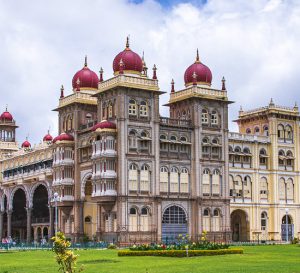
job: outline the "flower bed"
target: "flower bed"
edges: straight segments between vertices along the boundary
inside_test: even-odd
[[[205,256],[223,255],[230,254],[243,254],[243,250],[241,249],[220,249],[218,250],[154,250],[138,251],[124,250],[118,251],[118,256],[152,256],[171,257],[184,257]]]

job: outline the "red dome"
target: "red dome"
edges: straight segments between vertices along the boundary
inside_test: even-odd
[[[65,133],[63,133],[53,139],[53,143],[57,142],[58,141],[74,141],[74,137],[72,135]]]
[[[49,131],[48,134],[47,134],[44,136],[43,141],[47,141],[48,142],[52,141],[53,137],[49,134]]]
[[[95,131],[98,129],[116,129],[116,124],[112,122],[105,120],[102,121],[93,126],[92,130]]]
[[[123,65],[123,71],[130,73],[141,73],[143,69],[143,62],[140,56],[129,48],[129,41],[127,37],[127,39],[126,48],[115,57],[113,62],[113,66],[114,74],[118,74],[120,66],[120,62],[122,59]]]
[[[76,73],[73,77],[72,82],[73,89],[78,88],[76,87],[83,88],[90,88],[97,89],[98,87],[99,78],[98,77],[96,73],[88,68],[87,65],[87,59],[85,59],[85,63],[83,68]],[[79,87],[77,83],[77,82],[79,78]]]
[[[200,62],[198,53],[198,49],[197,51],[197,57],[195,63],[189,66],[186,70],[184,76],[185,85],[188,86],[188,85],[192,85],[194,82],[194,75],[196,75],[196,79],[195,82],[198,84],[202,84],[209,85],[210,87],[212,80],[212,75],[211,71],[207,66]]]
[[[31,146],[30,142],[27,140],[26,140],[22,143],[21,147],[24,148],[30,148]]]
[[[0,119],[7,120],[8,121],[12,121],[13,119],[12,115],[6,110],[6,111],[1,114]]]

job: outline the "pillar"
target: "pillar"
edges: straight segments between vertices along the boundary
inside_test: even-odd
[[[27,214],[27,236],[26,240],[28,244],[29,243],[31,242],[31,222],[32,208],[26,208]]]
[[[48,234],[49,238],[52,238],[54,235],[54,220],[53,207],[49,206],[49,227]]]
[[[4,212],[2,211],[0,211],[0,243],[3,237],[3,216]]]
[[[7,213],[7,237],[11,237],[11,230],[12,232],[11,222],[12,210],[8,210]]]

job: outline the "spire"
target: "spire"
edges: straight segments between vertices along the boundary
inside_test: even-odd
[[[192,76],[193,78],[193,86],[196,86],[197,84],[197,75],[195,71],[194,71]]]
[[[60,95],[60,99],[64,98],[64,87],[62,84],[61,87],[60,91],[61,91]]]
[[[87,54],[85,57],[84,67],[87,67]]]
[[[129,42],[129,34],[126,39],[126,50],[129,50],[130,49],[129,45],[130,47]]]
[[[121,59],[119,63],[119,74],[124,74],[123,66],[124,66],[123,60]]]
[[[100,77],[99,78],[99,82],[102,82],[103,80],[103,68],[101,67],[99,71]]]
[[[8,104],[6,104],[6,110],[5,110],[7,113],[8,109]]]
[[[157,80],[157,74],[156,73],[157,69],[155,64],[154,63],[153,70],[153,75],[152,79]]]
[[[175,85],[174,79],[172,79],[171,84],[171,94],[175,93],[175,92],[174,83]]]
[[[274,107],[275,105],[273,101],[273,98],[271,98],[269,105],[269,107]]]
[[[226,90],[225,81],[226,81],[224,76],[223,75],[222,82],[222,90],[225,91]]]
[[[145,61],[144,54],[144,50],[142,56],[143,71],[143,76],[147,76],[147,71],[148,69]]]
[[[80,80],[78,76],[76,83],[76,91],[80,91]]]
[[[195,63],[200,63],[199,52],[197,47],[196,59]]]
[[[293,109],[295,110],[293,111],[298,111],[298,106],[296,101]]]

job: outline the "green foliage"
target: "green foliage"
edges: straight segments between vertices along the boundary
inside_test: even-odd
[[[58,232],[55,236],[51,238],[53,242],[53,251],[55,252],[56,256],[56,260],[59,266],[59,272],[66,273],[75,273],[82,272],[84,268],[80,268],[79,270],[76,270],[76,263],[78,255],[75,255],[72,250],[69,249],[71,245],[70,241],[68,241],[62,232]]]
[[[118,251],[118,256],[152,256],[171,257],[181,257],[208,256],[220,255],[231,254],[243,254],[243,250],[241,249],[220,249],[218,250],[156,250],[136,251],[124,250]]]
[[[292,244],[298,244],[299,243],[299,239],[296,237],[294,237],[291,241]]]
[[[117,248],[115,244],[111,243],[110,243],[107,248],[110,249],[116,249]]]

